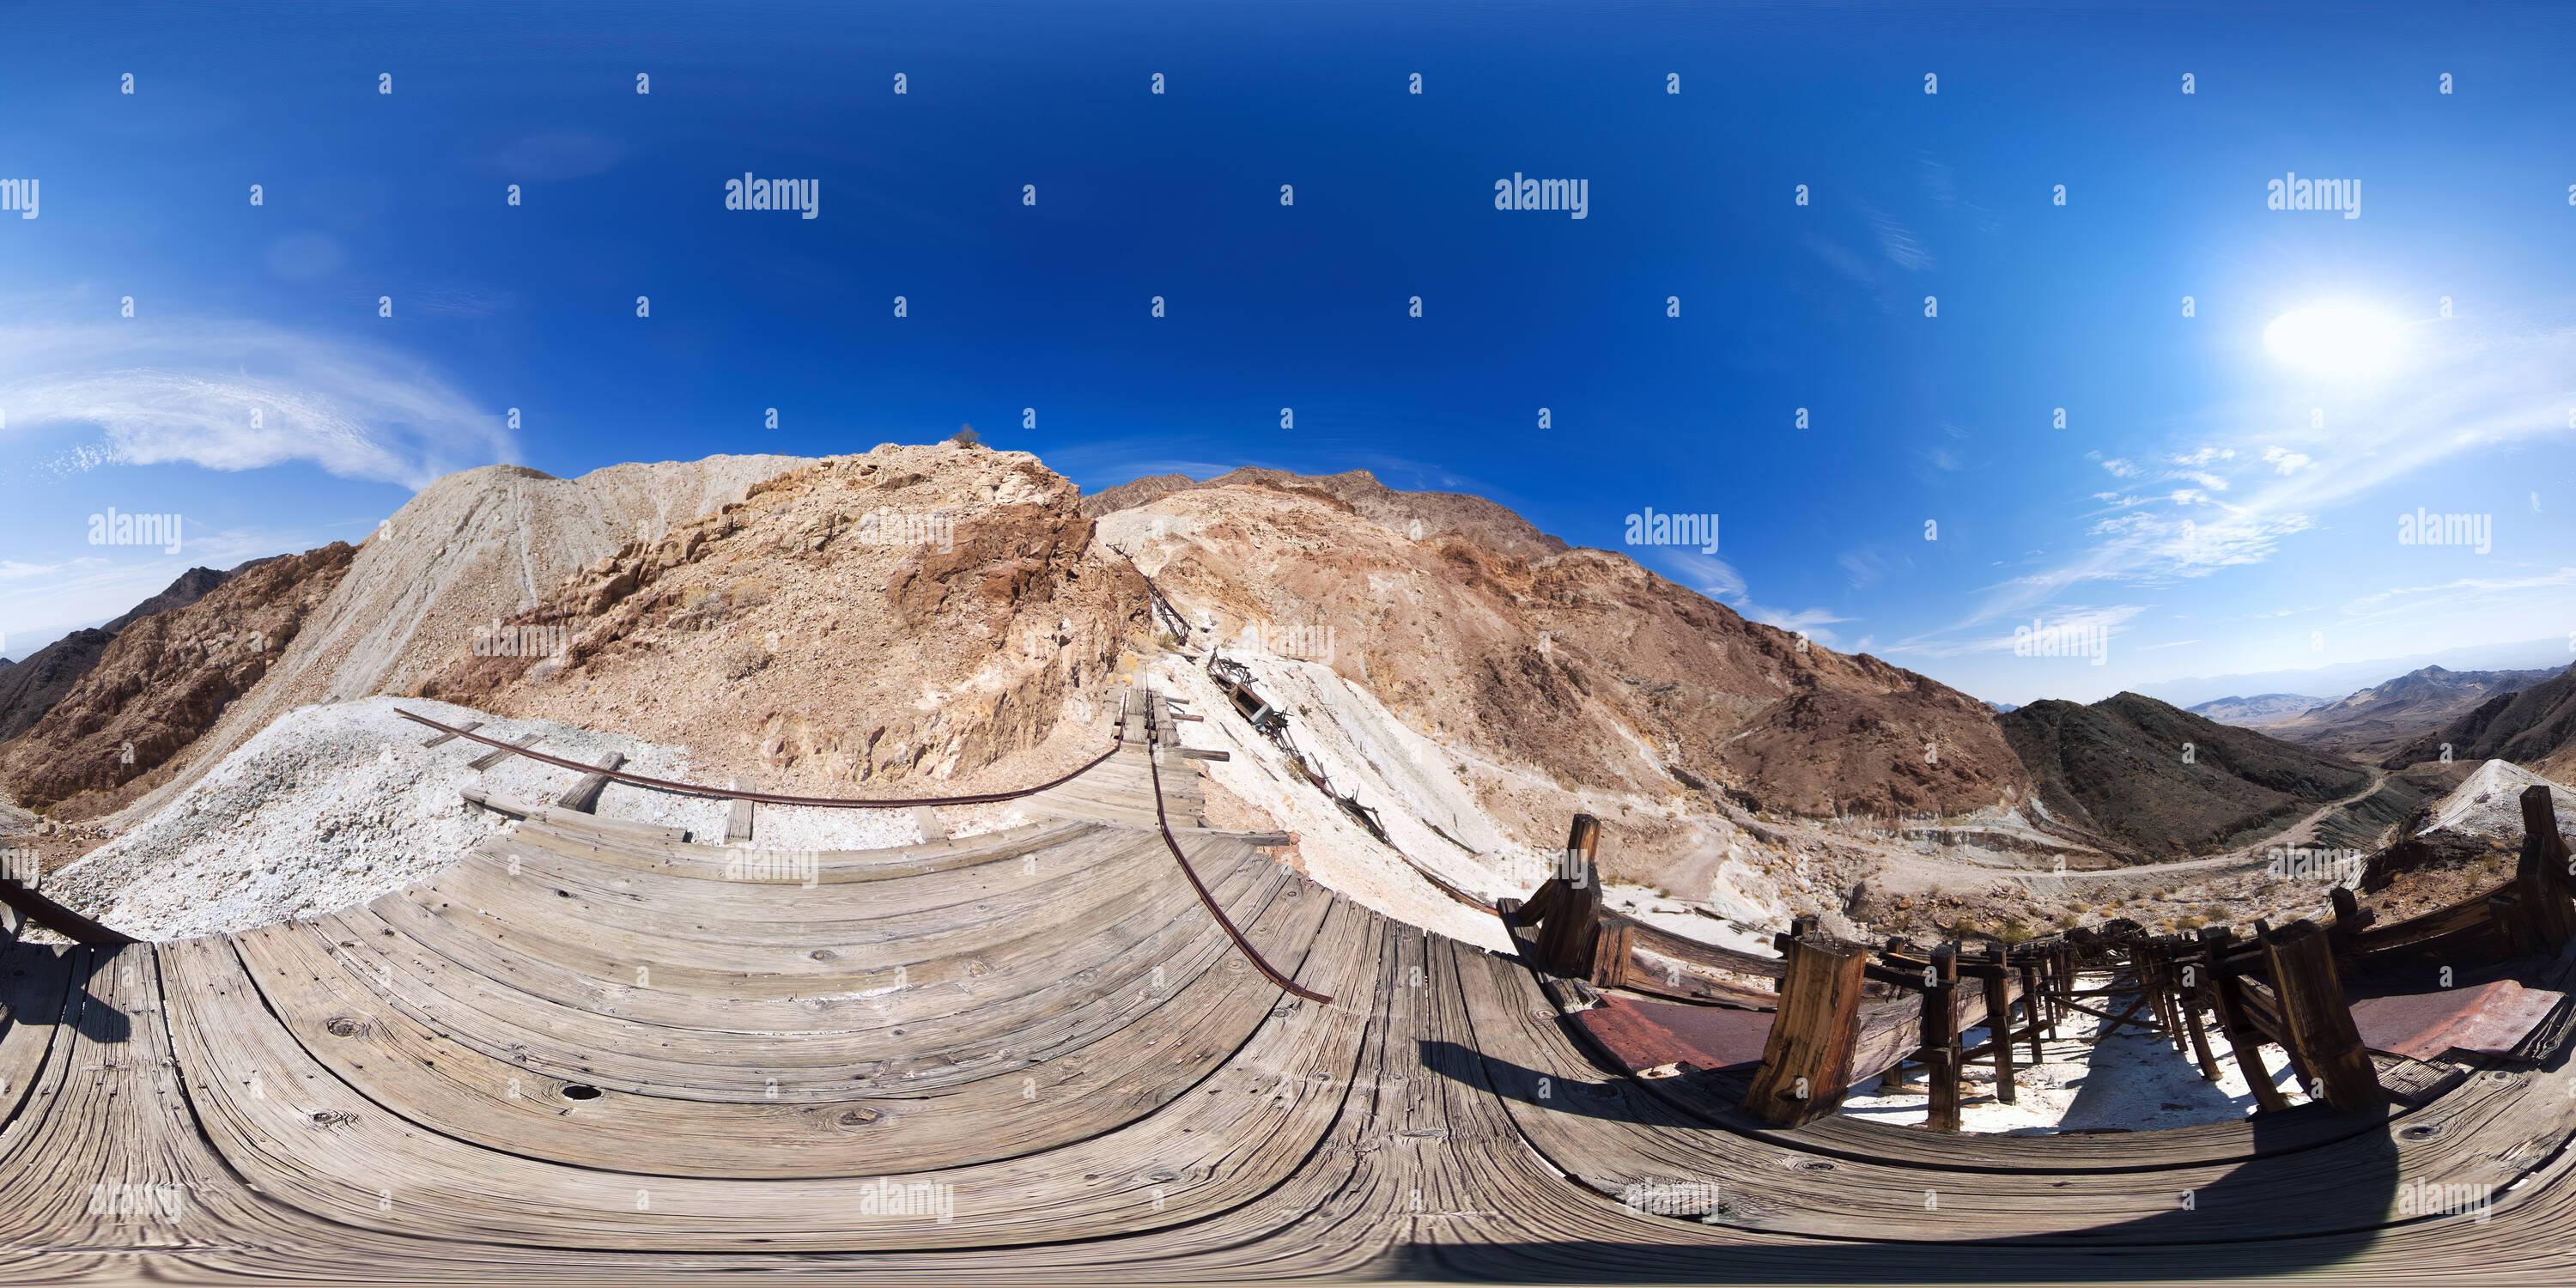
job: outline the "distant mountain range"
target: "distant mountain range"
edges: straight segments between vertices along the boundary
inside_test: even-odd
[[[2133,692],[2185,708],[2232,696],[2255,694],[2344,694],[2383,683],[2411,671],[2436,666],[2463,672],[2565,667],[2571,659],[2567,640],[2562,636],[2504,644],[2472,646],[2402,657],[2333,664],[2322,667],[2185,678],[2134,685]]]
[[[2316,699],[2287,693],[2224,698],[2190,707],[2189,711],[2226,724],[2258,729],[2283,740],[2369,762],[2378,762],[2495,698],[2527,689],[2560,673],[2555,669],[2496,671],[2456,671],[2430,665],[2336,699]]]
[[[2335,700],[2296,694],[2270,693],[2247,697],[2231,697],[2218,699],[2185,708],[2189,712],[2221,723],[2249,727],[2260,727],[2293,717]]]

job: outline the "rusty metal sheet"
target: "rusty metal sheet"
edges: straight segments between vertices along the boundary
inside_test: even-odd
[[[2350,1007],[2362,1043],[2371,1050],[2422,1060],[2431,1060],[2454,1048],[2486,1055],[2506,1055],[2561,1002],[2564,993],[2524,988],[2515,981],[2505,980],[2470,988],[2360,999]]]
[[[1573,1014],[1575,1021],[1632,1072],[1680,1063],[1704,1070],[1751,1069],[1759,1064],[1773,1019],[1772,1013],[1715,1006],[1700,1006],[1613,995],[1605,995],[1600,1005]]]

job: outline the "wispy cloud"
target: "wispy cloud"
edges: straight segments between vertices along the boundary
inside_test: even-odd
[[[81,424],[96,426],[101,441],[71,454],[67,468],[183,462],[231,472],[306,460],[342,477],[399,483],[416,488],[451,471],[515,458],[518,449],[502,421],[416,362],[378,346],[244,322],[129,322],[82,326],[40,325],[13,318],[0,323],[0,403],[9,409],[11,431]]]
[[[2565,371],[2576,368],[2576,327],[2503,328],[2481,333],[2446,324],[2419,329],[2411,339],[2412,361],[2376,375],[2376,383],[2349,388],[2323,428],[2309,409],[2315,392],[2287,381],[2273,394],[2214,409],[2204,422],[2244,427],[2223,433],[2194,430],[2191,444],[2168,449],[2153,468],[2125,458],[2095,458],[2118,478],[2186,484],[2162,495],[2091,494],[2114,512],[2095,514],[2088,548],[2051,569],[1995,585],[1951,630],[1964,630],[2062,600],[2071,588],[2094,580],[2153,587],[2268,560],[2288,536],[2321,526],[2318,517],[2398,480],[2417,475],[2456,455],[2566,435]]]
[[[1682,548],[1656,547],[1651,550],[1655,559],[1671,570],[1672,579],[1731,607],[1747,619],[1804,635],[1827,648],[1841,649],[1843,645],[1834,633],[1823,628],[1832,624],[1855,620],[1826,609],[1782,610],[1761,605],[1750,598],[1743,575],[1725,560]]]

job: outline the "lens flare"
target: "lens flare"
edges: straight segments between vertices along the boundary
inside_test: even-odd
[[[2293,366],[2322,373],[2356,375],[2376,371],[2398,354],[2403,334],[2396,322],[2365,308],[2340,302],[2308,306],[2283,315],[2268,326],[2263,337],[2266,348],[2278,359]]]

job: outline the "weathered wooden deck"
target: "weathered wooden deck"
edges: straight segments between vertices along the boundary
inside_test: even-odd
[[[2489,1070],[2421,1106],[2349,1118],[2309,1111],[2187,1131],[1988,1142],[1835,1120],[1773,1131],[1598,1065],[1523,964],[1393,923],[1291,873],[1243,838],[1172,822],[1198,877],[1265,959],[1332,1003],[1291,997],[1247,964],[1138,814],[1130,764],[1099,778],[1048,803],[1070,817],[964,841],[817,857],[812,879],[728,880],[729,851],[550,812],[480,846],[429,882],[328,917],[181,943],[0,950],[0,1271],[12,1284],[88,1279],[558,1281],[739,1271],[894,1282],[1192,1282],[1337,1277],[1718,1281],[1997,1281],[2283,1274],[2415,1284],[2446,1274],[2563,1283],[2573,1272],[2575,1076],[2563,1067]],[[2489,1218],[2400,1211],[2417,1184],[2495,1186]]]

